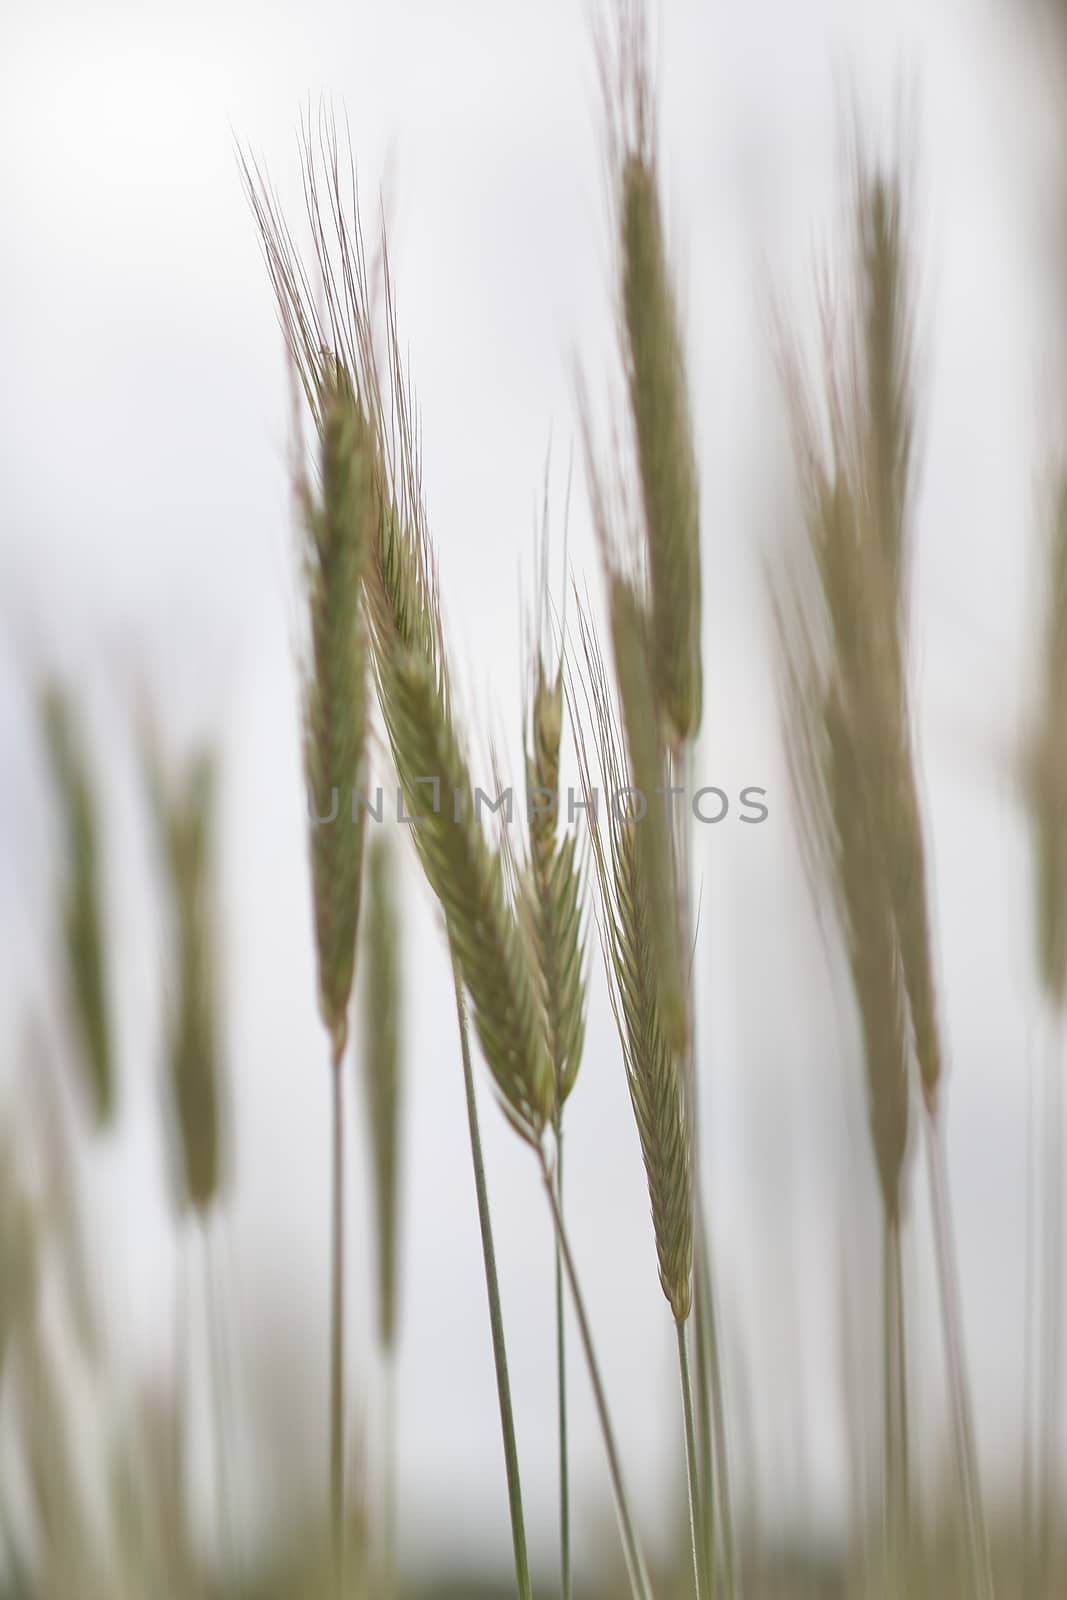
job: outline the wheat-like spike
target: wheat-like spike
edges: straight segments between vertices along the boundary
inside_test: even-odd
[[[601,43],[601,69],[607,108],[619,250],[621,334],[644,519],[651,590],[651,667],[668,743],[675,749],[699,731],[702,710],[701,585],[699,494],[688,378],[678,308],[665,242],[654,142],[644,6],[623,4],[619,6],[614,44]]]
[[[665,792],[667,784],[666,755],[661,738],[650,673],[650,626],[636,591],[628,580],[617,574],[610,581],[609,605],[615,669],[632,781],[643,797],[644,812],[637,830],[636,846],[648,901],[647,911],[662,1021],[673,1049],[680,1057],[686,1049],[687,1023],[686,983],[682,956],[671,830]]]
[[[310,625],[310,655],[304,693],[304,766],[310,801],[317,819],[310,831],[311,870],[321,1012],[337,1053],[345,1034],[347,1008],[352,985],[359,909],[365,813],[353,800],[364,788],[366,745],[368,654],[361,596],[363,575],[373,547],[378,505],[374,437],[343,368],[338,368],[331,392],[325,395],[321,444],[321,498],[316,501],[305,479],[298,487],[305,530],[305,569]]]
[[[74,730],[72,707],[68,695],[58,683],[51,682],[44,691],[42,720],[62,822],[64,843],[63,935],[70,1004],[79,1044],[78,1055],[87,1101],[96,1125],[101,1128],[111,1123],[116,1110],[117,1088],[105,959],[107,941],[104,920],[99,814],[90,770],[84,749]]]
[[[1031,830],[1036,917],[1036,944],[1040,981],[1054,1008],[1061,1009],[1067,996],[1067,725],[1063,714],[1067,697],[1067,475],[1058,484],[1049,530],[1045,611],[1042,629],[1038,713],[1025,754],[1024,780]]]
[[[863,341],[857,364],[862,377],[862,411],[867,419],[865,438],[868,495],[900,627],[906,627],[906,589],[908,578],[908,536],[914,432],[914,412],[911,302],[904,249],[904,203],[900,182],[895,174],[868,170],[859,164],[855,195],[857,270],[860,300],[859,315]]]
[[[791,395],[811,547],[841,693],[856,744],[856,755],[892,904],[917,1061],[926,1105],[935,1109],[943,1070],[927,891],[926,851],[919,804],[907,676],[907,518],[914,407],[910,386],[912,362],[900,192],[895,180],[863,168],[857,183],[857,327],[852,353],[851,380],[842,393],[834,366],[834,351],[827,350],[825,383],[831,426],[831,463],[824,463],[801,382],[794,373]],[[891,230],[892,246],[877,240]],[[884,327],[892,307],[892,328]]]
[[[909,1122],[908,1036],[903,957],[885,822],[888,807],[878,785],[893,781],[893,764],[886,761],[886,744],[899,728],[895,683],[882,646],[891,617],[872,603],[876,576],[886,571],[880,548],[871,555],[864,501],[849,482],[840,422],[834,420],[837,461],[828,469],[820,458],[809,415],[794,381],[791,393],[802,477],[808,550],[795,559],[788,586],[774,595],[782,689],[782,716],[792,780],[816,893],[828,884],[849,962],[862,1036],[872,1141],[887,1220],[897,1220]]]
[[[203,1216],[222,1193],[225,1176],[223,1079],[218,992],[218,957],[215,828],[216,769],[214,755],[204,750],[194,759],[182,784],[169,786],[156,751],[148,749],[148,776],[166,868],[173,967],[167,1033],[167,1078],[173,1114],[174,1137],[171,1159],[179,1205],[190,1205]]]
[[[395,1347],[397,1324],[399,1151],[401,1080],[401,1020],[403,1009],[400,932],[393,853],[385,835],[375,833],[368,845],[366,863],[366,902],[362,938],[362,1075],[370,1137],[376,1218],[378,1282],[378,1326],[381,1345],[387,1352]]]
[[[576,722],[580,774],[589,810],[591,842],[600,900],[600,934],[609,987],[646,1172],[661,1285],[677,1322],[687,1318],[691,1304],[693,1215],[690,1136],[682,1071],[672,1052],[660,1010],[657,962],[642,856],[636,839],[641,827],[629,805],[614,800],[631,786],[602,654],[591,624],[579,607],[579,627],[585,665],[585,690],[606,806],[606,817],[601,819],[595,800],[591,758],[580,724]]]
[[[414,841],[431,886],[443,906],[452,946],[470,995],[478,1037],[504,1107],[517,1131],[536,1146],[554,1111],[555,1087],[544,1035],[544,1021],[526,945],[508,901],[500,856],[490,848],[474,811],[473,791],[465,758],[432,664],[413,652],[398,649],[379,663],[379,693],[399,778],[412,817]]]
[[[562,1108],[576,1082],[584,1043],[586,1007],[586,945],[583,914],[585,880],[573,832],[558,841],[558,800],[563,711],[563,663],[550,672],[539,647],[534,666],[534,687],[525,757],[528,791],[539,798],[529,809],[530,859],[520,874],[520,903],[539,978],[547,1042],[555,1077],[555,1123],[559,1124]]]

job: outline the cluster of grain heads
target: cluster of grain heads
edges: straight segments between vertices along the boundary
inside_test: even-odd
[[[786,374],[804,508],[804,542],[791,575],[792,591],[776,598],[785,674],[784,715],[796,786],[821,877],[830,881],[862,1025],[872,1137],[886,1216],[886,1446],[892,1544],[907,1537],[906,1402],[899,1255],[902,1171],[908,1128],[910,1063],[914,1054],[923,1095],[939,1287],[972,1583],[976,1593],[988,1594],[991,1583],[969,1400],[963,1368],[961,1328],[938,1123],[942,1062],[908,678],[908,561],[914,444],[912,288],[903,187],[897,170],[880,171],[858,162],[854,192],[852,320],[843,381],[831,339],[821,407],[816,408],[795,357],[787,359]],[[824,448],[815,416],[829,416],[829,448]]]
[[[65,975],[73,1026],[77,1037],[77,1060],[81,1066],[86,1102],[97,1129],[110,1124],[116,1109],[117,1090],[106,960],[107,934],[104,917],[104,894],[101,876],[101,834],[97,798],[86,754],[74,724],[74,712],[66,690],[54,681],[45,688],[40,709],[62,827],[63,841],[63,899],[62,910]]]

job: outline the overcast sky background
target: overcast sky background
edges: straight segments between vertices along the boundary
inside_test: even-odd
[[[231,1232],[247,1371],[273,1336],[308,1347],[309,1387],[301,1428],[318,1444],[327,1280],[327,1058],[316,1013],[298,749],[285,374],[273,305],[234,161],[235,137],[262,160],[296,215],[300,109],[324,96],[346,110],[367,202],[387,174],[401,325],[422,407],[426,493],[466,716],[516,736],[520,692],[517,593],[532,584],[534,515],[552,441],[551,508],[559,529],[575,423],[573,360],[579,355],[599,392],[613,370],[604,166],[586,8],[569,0],[139,5],[6,2],[0,30],[0,1021],[4,1058],[16,1058],[30,994],[40,1004],[49,835],[26,676],[48,664],[75,678],[106,785],[125,1106],[123,1132],[97,1165],[119,1251],[114,1322],[146,1368],[167,1361],[173,1276],[157,1107],[158,942],[126,723],[141,682],[154,694],[176,757],[205,735],[223,740],[228,1046],[235,1079],[235,1172]],[[1048,218],[1057,179],[1054,51],[989,0],[679,2],[666,11],[658,45],[662,164],[688,333],[703,491],[707,666],[701,781],[770,790],[770,821],[697,832],[703,874],[699,971],[710,1219],[721,1275],[736,1445],[769,1516],[839,1524],[847,1509],[840,1304],[873,1338],[877,1260],[862,1101],[805,895],[779,747],[761,563],[780,535],[788,479],[770,349],[772,292],[811,327],[813,256],[842,220],[841,110],[855,100],[878,148],[885,148],[901,83],[917,105],[917,238],[922,280],[924,466],[916,535],[916,673],[951,1083],[947,1112],[969,1347],[989,1482],[1015,1485],[1019,1428],[1025,1092],[1037,1011],[1031,975],[1026,843],[1008,766],[1024,685],[1027,608],[1041,475],[1056,434],[1056,317]],[[400,1460],[402,1521],[421,1552],[475,1552],[506,1569],[509,1539],[482,1275],[447,966],[427,897],[410,871],[406,1221]],[[671,1323],[659,1293],[637,1141],[599,975],[583,1072],[569,1110],[568,1203],[628,1472],[653,1543],[681,1485]],[[529,1517],[539,1561],[555,1561],[555,1458],[550,1237],[532,1163],[484,1093],[483,1118]],[[944,1395],[921,1184],[911,1250],[920,1426],[939,1438]],[[589,1561],[610,1515],[600,1442],[575,1348],[573,1436],[579,1558]],[[353,1145],[352,1376],[374,1418],[366,1182]],[[571,502],[570,558],[595,587],[596,561],[580,478]]]

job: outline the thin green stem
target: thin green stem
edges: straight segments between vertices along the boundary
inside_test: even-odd
[[[555,1279],[557,1354],[557,1389],[558,1411],[561,1575],[561,1600],[572,1600],[567,1410],[566,1381],[565,1317],[562,1255],[558,1235],[555,1240]],[[563,1214],[563,1140],[561,1120],[557,1118],[556,1133],[556,1187],[559,1210]]]
[[[1037,1592],[1037,1558],[1034,1523],[1034,1462],[1036,1450],[1035,1349],[1039,1319],[1037,1253],[1039,1161],[1038,1156],[1038,1060],[1042,1059],[1042,1052],[1032,1050],[1028,1082],[1028,1104],[1025,1175],[1026,1185],[1026,1223],[1024,1281],[1024,1340],[1022,1389],[1023,1415],[1021,1510],[1023,1561],[1023,1600],[1033,1600]]]
[[[672,834],[674,839],[680,944],[688,969],[688,1051],[684,1070],[690,1131],[694,1214],[694,1300],[693,1333],[696,1357],[696,1389],[700,1476],[698,1531],[709,1592],[713,1597],[716,1589],[716,1502],[718,1509],[724,1589],[728,1600],[733,1600],[738,1590],[725,1413],[725,1403],[710,1250],[704,1210],[698,1090],[696,1009],[693,970],[695,957],[692,909],[692,839],[689,810],[685,802],[692,793],[694,744],[688,740],[681,754],[684,821],[679,825],[672,807]]]
[[[229,1576],[237,1591],[241,1589],[234,1507],[234,1491],[228,1439],[228,1387],[222,1300],[223,1296],[222,1282],[215,1268],[209,1219],[203,1216],[200,1220],[201,1250],[208,1338],[215,1439],[215,1462],[221,1535],[229,1566]]]
[[[958,1470],[964,1510],[973,1593],[981,1600],[993,1600],[993,1587],[990,1554],[981,1493],[971,1403],[964,1362],[955,1247],[939,1125],[933,1113],[925,1115],[927,1156],[936,1265]]]
[[[392,1600],[396,1592],[396,1507],[397,1439],[396,1390],[396,1362],[394,1349],[390,1346],[383,1352],[384,1370],[384,1421],[385,1453],[382,1531],[383,1594],[386,1600]]]
[[[540,1154],[542,1174],[578,1324],[605,1446],[617,1515],[631,1587],[635,1600],[653,1600],[650,1583],[623,1480],[620,1461],[583,1297],[557,1197],[554,1179],[543,1150]]]
[[[475,1094],[466,1008],[458,966],[453,959],[453,972],[479,1221],[490,1316],[490,1322],[502,1432],[518,1594],[521,1600],[531,1600],[532,1593],[529,1573],[517,1452],[498,1282]]]
[[[676,1329],[686,1451],[687,1482],[692,1554],[696,1600],[707,1600],[708,1582],[698,1532],[699,1475],[691,1377],[685,1321],[678,1321]]]
[[[333,1586],[336,1600],[343,1600],[345,1559],[344,1421],[345,1417],[344,1351],[344,1155],[342,1066],[345,1044],[343,1033],[334,1042],[332,1065],[332,1243],[330,1363],[330,1456],[331,1518]]]
[[[902,1591],[909,1555],[908,1524],[909,1513],[908,1452],[905,1345],[900,1227],[898,1219],[887,1216],[883,1223],[883,1383],[884,1533],[889,1592],[895,1594]]]
[[[1053,1510],[1059,1498],[1056,1469],[1061,1415],[1063,1319],[1063,1262],[1064,1218],[1063,1214],[1064,1100],[1059,1018],[1051,1018],[1045,1066],[1045,1142],[1043,1176],[1043,1230],[1044,1262],[1042,1274],[1042,1343],[1039,1391],[1042,1416],[1041,1461],[1039,1490],[1038,1593],[1043,1597],[1051,1593],[1050,1578],[1054,1560]]]

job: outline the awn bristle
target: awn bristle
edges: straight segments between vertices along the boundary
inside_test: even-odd
[[[375,833],[368,845],[366,861],[366,900],[362,935],[362,1074],[370,1136],[374,1188],[378,1281],[378,1326],[381,1345],[387,1351],[394,1348],[397,1324],[399,1152],[399,1126],[401,1083],[401,1019],[402,1011],[401,944],[393,852],[385,836]]]
[[[202,1216],[219,1196],[224,1182],[222,1049],[219,1005],[215,825],[216,768],[213,756],[205,751],[191,763],[185,782],[170,791],[155,756],[150,777],[168,880],[173,973],[167,1034],[167,1073],[176,1139],[172,1154],[179,1205],[189,1204]]]
[[[579,765],[585,794],[601,908],[600,933],[609,987],[647,1178],[661,1285],[677,1322],[687,1318],[691,1304],[693,1225],[690,1134],[683,1072],[671,1049],[660,1006],[657,955],[640,836],[643,826],[627,802],[614,800],[631,787],[623,753],[620,730],[599,645],[587,618],[580,612],[580,627],[586,670],[585,689],[607,806],[605,820],[599,817],[589,755],[582,732],[578,731]]]
[[[1062,1009],[1067,995],[1067,725],[1063,714],[1067,696],[1067,477],[1059,483],[1048,540],[1047,596],[1042,635],[1041,675],[1037,724],[1031,735],[1025,774],[1031,828],[1037,929],[1036,935],[1039,972],[1044,991],[1056,1009]]]
[[[73,727],[72,708],[65,691],[54,682],[46,689],[42,710],[45,735],[62,818],[64,845],[63,933],[71,1011],[81,1047],[78,1052],[88,1104],[98,1129],[110,1124],[116,1109],[116,1076],[107,985],[99,815],[87,758]]]

